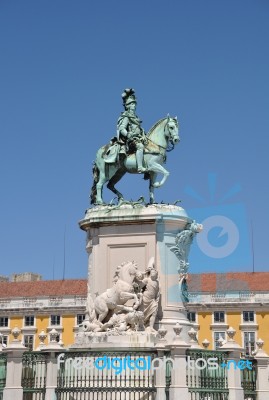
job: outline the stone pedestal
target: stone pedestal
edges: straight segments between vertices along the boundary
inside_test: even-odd
[[[47,366],[46,385],[46,391],[45,400],[51,400],[56,398],[55,394],[55,390],[57,387],[57,377],[58,373],[57,366],[57,353],[51,351],[49,354],[48,362]]]
[[[255,357],[257,362],[257,383],[256,381],[257,399],[259,400],[267,400],[269,397],[269,390],[268,371],[269,357],[267,353],[263,350],[264,341],[260,338],[257,342],[256,340],[257,348]]]
[[[241,385],[241,369],[237,368],[230,367],[227,372],[229,392],[229,400],[244,400],[244,391]],[[227,363],[231,363],[233,365],[237,365],[240,360],[241,353],[244,349],[237,344],[233,338],[234,338],[236,332],[233,327],[228,327],[230,328],[226,331],[229,339],[225,344],[221,346],[221,350],[228,351],[229,353],[227,359]]]
[[[23,345],[18,344],[17,346],[13,345],[14,346],[10,345],[8,349],[6,350],[7,354],[7,366],[6,385],[3,391],[3,400],[21,400],[23,396],[23,389],[21,385],[22,369],[22,356],[26,349]]]
[[[134,260],[141,271],[145,271],[151,256],[155,261],[155,267],[159,274],[161,297],[155,325],[157,331],[161,324],[168,330],[167,337],[168,342],[173,336],[173,327],[177,321],[183,327],[182,334],[182,339],[188,342],[189,338],[187,333],[192,326],[187,319],[185,307],[180,297],[178,282],[179,278],[178,270],[179,266],[179,261],[176,255],[170,248],[176,244],[176,235],[187,227],[192,221],[187,215],[184,209],[178,206],[157,204],[159,205],[140,206],[123,205],[119,207],[99,206],[88,210],[84,218],[79,224],[81,229],[85,230],[87,234],[86,248],[89,256],[88,264],[90,292],[94,300],[97,293],[101,294],[111,287],[116,267],[125,261]]]

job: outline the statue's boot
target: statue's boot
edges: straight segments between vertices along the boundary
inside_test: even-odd
[[[136,158],[137,162],[138,170],[139,173],[143,173],[147,171],[147,169],[143,167],[143,151],[144,150],[140,149],[136,151]]]

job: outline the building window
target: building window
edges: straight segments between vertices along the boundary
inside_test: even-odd
[[[2,342],[1,342],[3,346],[6,347],[8,343],[8,335],[3,335],[2,338]],[[1,338],[0,340],[1,341]]]
[[[57,325],[60,325],[60,321],[61,319],[60,315],[51,315],[50,322],[51,325],[53,326]]]
[[[77,325],[83,324],[82,323],[85,319],[85,314],[77,314]]]
[[[0,327],[8,327],[9,319],[8,317],[0,317]]]
[[[214,322],[217,323],[224,323],[225,321],[225,313],[221,311],[218,311],[214,312]]]
[[[254,322],[254,311],[243,311],[243,321],[246,322]]]
[[[225,332],[214,332],[214,342],[215,350],[217,350],[220,346],[219,340],[221,337],[224,341],[225,339]]]
[[[24,319],[24,326],[34,326],[35,318],[35,317],[31,315],[32,316],[25,316]]]
[[[255,332],[244,332],[244,346],[246,354],[247,355],[251,355],[252,353],[255,349]]]
[[[187,317],[190,322],[196,322],[196,313],[194,312],[187,312]]]
[[[24,335],[24,343],[25,347],[27,347],[29,351],[33,351],[34,335]]]

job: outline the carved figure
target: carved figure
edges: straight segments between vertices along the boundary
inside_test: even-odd
[[[86,308],[85,319],[82,324],[84,332],[85,331],[92,331],[97,332],[102,330],[102,324],[97,318],[94,305],[94,302],[90,293],[90,288],[88,283],[88,292],[87,297]]]
[[[175,144],[179,142],[178,127],[178,123],[177,118],[172,118],[168,115],[167,117],[160,120],[153,126],[146,136],[143,130],[140,126],[141,122],[135,114],[136,100],[132,89],[125,89],[124,105],[126,109],[122,114],[118,121],[118,137],[112,140],[113,145],[109,144],[100,148],[97,152],[96,156],[96,160],[93,167],[93,174],[94,180],[90,195],[92,204],[104,204],[102,196],[102,189],[104,184],[108,182],[107,186],[111,191],[117,195],[119,202],[123,200],[123,195],[115,188],[115,184],[124,176],[126,172],[133,173],[139,173],[147,171],[144,178],[149,179],[150,203],[154,203],[154,189],[163,185],[170,173],[162,166],[166,159],[166,152],[172,150]],[[164,175],[160,182],[156,181],[158,172]],[[136,154],[128,154],[131,147]],[[118,151],[122,155],[118,159],[117,155]],[[143,163],[143,152],[144,154],[144,166]]]
[[[144,314],[144,322],[146,329],[155,333],[154,326],[158,309],[158,305],[160,297],[160,290],[158,277],[158,273],[154,266],[154,258],[152,257],[149,262],[148,266],[145,272],[146,277],[143,280],[141,285],[143,290],[144,288],[143,294],[142,301],[140,309],[142,309]]]
[[[171,247],[170,250],[175,253],[179,261],[178,269],[179,277],[179,288],[180,298],[182,302],[189,302],[188,294],[188,290],[187,281],[189,264],[188,259],[190,247],[196,234],[202,231],[203,226],[193,221],[187,225],[185,229],[178,233],[175,240],[176,245]]]
[[[178,233],[175,240],[176,246],[173,246],[169,249],[174,252],[179,260],[179,265],[178,272],[181,274],[187,274],[189,265],[188,260],[189,253],[190,251],[190,247],[196,234],[203,230],[203,226],[193,221],[187,225],[185,229]]]
[[[127,313],[113,314],[113,315],[108,322],[103,325],[103,330],[113,330],[117,332],[122,332],[140,330],[138,331],[144,330],[144,315],[142,311],[140,311],[132,310]]]
[[[142,272],[138,270],[137,265],[132,261],[127,261],[120,265],[117,269],[114,276],[114,286],[95,298],[94,302],[90,299],[86,300],[88,304],[87,313],[89,316],[89,323],[94,324],[93,327],[95,331],[98,327],[102,326],[102,322],[111,310],[115,313],[122,311],[132,311],[137,309],[141,301],[141,294],[136,294],[133,285],[137,279],[137,281],[142,280],[143,276]],[[135,300],[133,307],[129,307],[125,306],[126,302],[131,299]],[[88,293],[88,298],[92,298],[91,297]]]

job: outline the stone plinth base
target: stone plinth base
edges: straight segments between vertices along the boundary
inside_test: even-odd
[[[23,396],[23,391],[22,387],[16,388],[17,387],[12,388],[14,387],[10,388],[4,388],[3,393],[3,400],[22,400]]]
[[[128,333],[120,335],[116,335],[110,334],[103,332],[99,332],[92,334],[85,332],[79,332],[75,339],[75,343],[69,349],[79,349],[92,348],[96,349],[107,348],[130,348],[150,348],[154,347],[158,340],[157,335],[151,334],[144,332],[138,332]]]
[[[161,327],[167,330],[167,340],[172,341],[174,334],[173,328],[178,321],[183,328],[182,336],[185,341],[189,341],[187,332],[192,327],[187,318],[181,288],[179,284],[179,264],[178,252],[174,251],[177,244],[178,234],[186,229],[192,222],[183,208],[173,205],[158,204],[146,206],[139,204],[129,205],[117,206],[98,206],[87,210],[85,218],[79,222],[81,228],[87,232],[87,241],[86,248],[89,255],[88,271],[89,293],[93,299],[113,286],[113,279],[117,266],[126,261],[135,261],[140,271],[145,272],[150,259],[154,257],[154,264],[157,271],[160,287],[160,294],[159,307],[154,327],[157,331]],[[122,335],[114,339],[119,345],[122,340]]]

